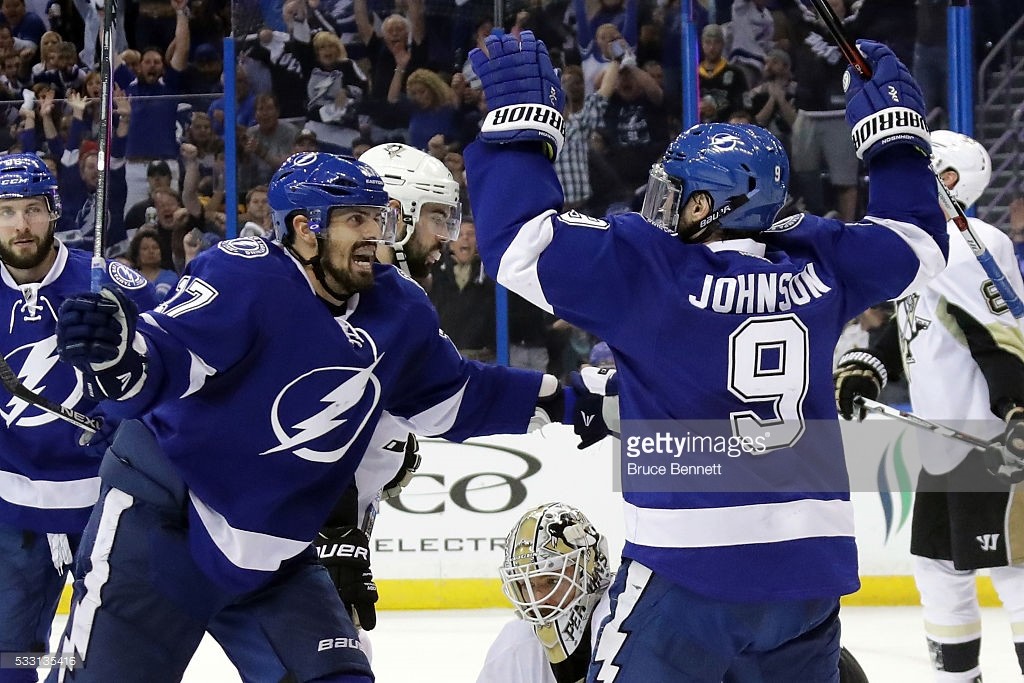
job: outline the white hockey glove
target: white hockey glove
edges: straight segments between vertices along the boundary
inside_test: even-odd
[[[877,400],[880,393],[887,383],[887,371],[881,360],[871,350],[856,348],[846,352],[840,358],[833,375],[835,387],[835,397],[839,413],[844,419],[861,421],[864,417],[862,411],[858,410],[854,402],[855,398],[859,396],[872,400]]]

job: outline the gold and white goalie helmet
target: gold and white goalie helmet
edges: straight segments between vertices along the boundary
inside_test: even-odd
[[[383,180],[390,198],[398,200],[401,204],[406,230],[405,235],[397,235],[396,246],[405,246],[419,222],[424,204],[435,203],[450,208],[441,225],[434,226],[433,231],[439,236],[453,241],[458,238],[461,221],[460,186],[442,161],[416,148],[400,143],[384,143],[371,148],[364,152],[358,159],[374,169]]]
[[[580,646],[593,611],[610,582],[607,542],[581,511],[570,505],[556,502],[542,505],[525,513],[516,524],[506,539],[504,563],[500,569],[503,592],[513,604],[519,616],[533,625],[550,661],[555,664],[563,661]]]

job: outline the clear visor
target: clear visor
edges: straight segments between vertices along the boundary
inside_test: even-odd
[[[527,563],[511,567],[504,566],[500,568],[503,592],[526,622],[541,625],[552,623],[561,615],[576,605],[586,594],[583,552],[586,550],[582,548],[567,554],[541,562]]]
[[[444,241],[455,241],[460,233],[462,213],[460,205],[452,205],[433,203],[429,203],[421,209],[418,228],[425,226],[429,232]]]
[[[343,210],[350,210],[354,208],[359,208],[380,212],[375,220],[380,228],[380,240],[375,240],[389,246],[394,244],[400,220],[400,211],[392,206],[388,205],[383,207],[377,206],[353,207],[352,206],[334,207],[330,209],[328,221],[323,227],[328,227],[331,223],[330,217],[332,217],[336,211]]]
[[[642,207],[640,213],[648,221],[659,228],[673,235],[677,234],[677,228],[681,206],[683,189],[679,180],[669,177],[661,164],[656,164],[651,169]]]

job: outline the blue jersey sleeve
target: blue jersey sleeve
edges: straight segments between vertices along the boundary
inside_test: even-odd
[[[423,300],[408,310],[407,314],[417,321],[408,328],[424,336],[406,341],[413,352],[409,354],[386,410],[399,419],[412,431],[429,436],[441,436],[452,441],[461,441],[469,437],[505,433],[524,433],[533,414],[539,391],[542,374],[538,372],[492,366],[463,359],[447,335],[440,329],[436,313],[424,295]]]

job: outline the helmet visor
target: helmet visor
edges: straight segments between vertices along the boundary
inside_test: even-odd
[[[420,211],[418,228],[424,227],[432,234],[445,241],[453,241],[458,238],[461,226],[461,206],[457,204],[452,205],[433,202],[425,204]]]
[[[677,229],[682,200],[683,190],[682,183],[677,179],[670,177],[665,171],[661,163],[654,165],[651,169],[642,207],[640,213],[648,221],[657,227],[673,235],[677,234]]]
[[[319,217],[323,215],[323,211],[314,209],[310,214],[310,224],[314,232],[321,232],[330,227],[332,220],[337,212],[342,211],[364,210],[376,212],[375,219],[380,229],[380,242],[387,245],[393,245],[400,217],[399,211],[395,208],[390,206],[346,206],[327,207],[326,214],[328,218],[325,223],[319,223]]]

